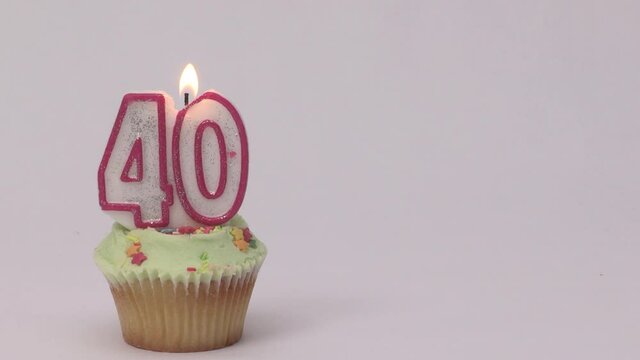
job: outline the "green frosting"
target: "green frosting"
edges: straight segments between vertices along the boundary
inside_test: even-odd
[[[166,280],[177,282],[206,282],[226,276],[238,275],[258,270],[267,252],[266,247],[253,235],[251,245],[243,252],[234,243],[234,238],[230,231],[235,228],[245,229],[248,224],[237,214],[228,223],[217,227],[208,234],[190,234],[178,235],[164,234],[154,229],[135,229],[130,231],[115,222],[109,234],[95,250],[94,258],[98,266],[110,282],[125,282],[135,279],[146,278]],[[135,242],[129,238],[135,238],[140,244],[140,251],[148,258],[139,265],[133,264],[132,258],[127,255],[127,250]],[[195,268],[197,271],[188,271],[187,268]]]

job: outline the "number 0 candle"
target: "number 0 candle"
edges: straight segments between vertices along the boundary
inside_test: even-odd
[[[184,97],[185,107],[177,112],[172,98],[163,92],[131,93],[124,96],[98,170],[99,200],[101,207],[119,223],[128,228],[193,226],[223,224],[236,214],[243,200],[247,184],[248,168],[248,146],[245,128],[238,111],[224,96],[210,89],[196,99],[198,82],[194,67],[190,63],[183,72],[180,82],[180,92]]]

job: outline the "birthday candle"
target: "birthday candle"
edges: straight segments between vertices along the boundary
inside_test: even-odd
[[[110,136],[98,172],[99,198],[101,207],[126,228],[143,227],[173,227],[201,225],[216,225],[228,221],[238,210],[243,200],[246,189],[248,172],[248,145],[245,128],[237,110],[223,95],[211,90],[189,103],[197,92],[197,78],[194,71],[186,68],[181,80],[186,107],[177,112],[169,95],[160,92],[125,95]]]

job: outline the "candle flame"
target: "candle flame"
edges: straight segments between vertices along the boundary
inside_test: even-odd
[[[198,79],[196,71],[193,65],[190,62],[184,69],[180,78],[179,85],[179,92],[183,97],[185,93],[189,94],[188,96],[189,102],[194,100],[197,94],[198,88]]]

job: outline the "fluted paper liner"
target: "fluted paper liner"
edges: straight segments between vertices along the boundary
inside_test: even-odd
[[[109,279],[110,287],[116,306],[124,339],[128,344],[143,349],[166,352],[190,352],[212,350],[233,344],[241,338],[246,313],[260,265],[256,264],[252,271],[220,277],[215,277],[193,273],[186,279],[180,281],[144,274]]]

